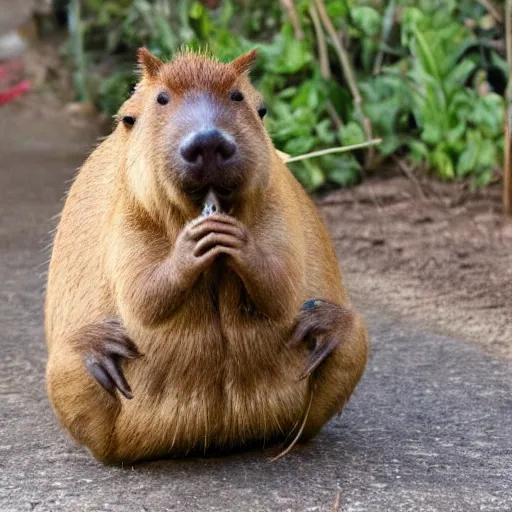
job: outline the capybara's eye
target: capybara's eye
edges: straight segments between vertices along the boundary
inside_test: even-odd
[[[123,123],[127,126],[133,126],[135,122],[135,117],[127,115],[122,118]]]
[[[157,101],[160,105],[164,105],[168,104],[169,100],[169,95],[165,92],[160,92],[157,97]]]
[[[231,99],[238,102],[243,101],[244,97],[242,93],[237,89],[233,91],[231,95]]]
[[[258,111],[257,111],[260,118],[263,119],[264,116],[266,115],[267,111],[266,107],[263,106],[259,108]]]

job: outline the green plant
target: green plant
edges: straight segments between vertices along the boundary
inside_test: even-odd
[[[477,65],[471,58],[463,56],[465,51],[475,43],[474,36],[467,27],[453,21],[454,3],[450,9],[446,7],[440,11],[441,16],[408,11],[406,15],[412,20],[403,30],[411,33],[404,36],[409,39],[408,46],[413,57],[409,73],[412,95],[412,110],[420,130],[420,139],[410,143],[413,158],[425,160],[442,178],[451,179],[472,173],[476,182],[482,184],[489,181],[499,161],[499,148],[503,146],[504,99],[489,91],[482,95],[474,89],[464,86]]]
[[[295,174],[309,190],[335,185],[351,185],[360,180],[363,168],[377,169],[380,163],[391,155],[398,155],[431,170],[444,179],[471,178],[476,185],[490,182],[499,166],[503,144],[503,97],[492,90],[497,75],[506,80],[507,65],[492,44],[502,36],[502,29],[481,3],[463,0],[295,0],[296,21],[276,1],[222,0],[220,8],[210,11],[198,0],[83,0],[82,20],[74,28],[84,34],[84,50],[81,61],[73,54],[78,75],[77,90],[99,69],[104,69],[98,79],[90,79],[87,93],[103,111],[113,114],[127,97],[136,79],[133,63],[135,49],[144,44],[161,57],[167,58],[183,44],[196,48],[206,46],[224,62],[257,45],[261,56],[252,76],[265,98],[269,112],[266,122],[276,147],[292,156],[331,146],[357,144],[377,135],[384,142],[375,150],[338,155],[327,155],[290,164]],[[106,54],[114,65],[105,69]]]

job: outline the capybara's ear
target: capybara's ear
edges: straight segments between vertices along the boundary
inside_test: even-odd
[[[155,78],[163,64],[161,60],[150,52],[147,48],[143,47],[138,50],[137,55],[138,64],[141,71],[144,77],[149,78]]]
[[[232,61],[231,64],[237,74],[240,75],[250,71],[253,64],[257,57],[257,49],[254,49],[240,56]]]

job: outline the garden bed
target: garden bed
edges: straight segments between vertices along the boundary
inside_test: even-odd
[[[336,191],[318,199],[318,203],[332,233],[348,287],[356,300],[387,307],[391,313],[415,322],[424,322],[434,329],[461,336],[483,345],[492,352],[507,357],[512,357],[512,220],[501,215],[501,189],[494,186],[472,193],[462,184],[447,184],[425,178],[411,180],[392,171],[368,180],[357,188]]]

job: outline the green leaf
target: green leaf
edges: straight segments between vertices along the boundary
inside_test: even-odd
[[[279,92],[278,97],[281,99],[289,99],[294,97],[297,93],[297,87],[293,86],[285,89]]]
[[[328,181],[344,187],[356,184],[359,180],[361,175],[361,165],[355,157],[356,156],[349,154],[351,155],[326,155],[320,158],[319,161],[327,176]]]
[[[361,58],[363,70],[366,72],[371,72],[375,56],[378,50],[378,43],[372,39],[368,38],[364,38],[362,41],[362,47]]]
[[[405,7],[402,12],[401,35],[401,45],[404,47],[408,47],[410,43],[413,36],[413,30],[424,20],[425,16],[421,9],[414,7]]]
[[[438,83],[442,83],[442,79],[436,61],[429,45],[424,35],[414,26],[413,31],[415,38],[413,42],[411,50],[416,57],[421,61],[424,70],[432,76]]]
[[[304,82],[300,87],[297,92],[292,102],[292,107],[297,108],[301,106],[306,106],[314,110],[314,109],[318,108],[319,102],[319,92],[317,88],[315,83],[311,80]]]
[[[296,73],[301,70],[312,61],[312,49],[308,44],[306,40],[300,41],[295,38],[292,26],[290,22],[286,22],[283,26],[280,34],[276,37],[275,44],[270,53],[270,57],[267,62],[269,69],[277,73],[290,74]]]
[[[466,81],[475,68],[475,63],[468,59],[464,59],[452,69],[446,77],[444,81],[444,86],[449,95],[452,91],[454,92],[464,86]]]
[[[480,97],[475,103],[473,112],[470,115],[470,121],[482,131],[487,136],[492,138],[497,136],[503,132],[504,124],[505,102],[502,97],[493,93],[491,93],[483,97]]]
[[[304,136],[291,139],[287,141],[284,147],[284,152],[285,152],[293,156],[305,153],[312,151],[315,146],[317,141],[314,137],[310,136]]]
[[[367,36],[375,36],[381,31],[381,16],[379,12],[373,8],[368,6],[355,6],[350,9],[350,14],[355,23],[363,32]]]
[[[477,145],[471,144],[466,146],[466,148],[461,154],[457,162],[456,171],[457,176],[463,176],[469,173],[475,169],[478,158],[479,146]]]
[[[413,163],[418,164],[427,159],[429,155],[429,151],[427,145],[420,141],[414,139],[409,141],[409,145],[411,152],[411,156]]]
[[[349,10],[344,0],[332,0],[326,3],[326,9],[328,14],[331,19],[335,20],[343,18],[348,14]]]
[[[325,182],[325,175],[319,165],[309,160],[306,160],[290,164],[293,173],[306,189],[311,192],[322,186]]]
[[[223,0],[221,7],[221,12],[219,18],[219,23],[222,27],[227,28],[234,17],[235,9],[232,0]]]
[[[384,155],[390,155],[400,148],[404,143],[401,137],[397,135],[390,135],[383,138],[382,143],[378,147],[379,151]]]
[[[453,128],[447,132],[446,140],[448,143],[453,145],[460,141],[464,139],[464,135],[466,131],[467,127],[465,123],[460,123]]]
[[[497,148],[495,142],[487,138],[483,139],[480,145],[478,156],[478,166],[481,168],[489,168],[497,165],[498,161]]]
[[[324,119],[317,123],[315,127],[315,131],[318,138],[318,142],[326,146],[332,146],[336,141],[336,133],[333,128],[332,123],[330,119]]]
[[[343,145],[352,145],[361,143],[366,140],[365,134],[363,129],[357,122],[351,121],[341,128],[339,132],[340,139]]]
[[[453,179],[455,176],[455,172],[452,160],[448,154],[439,149],[432,152],[429,158],[430,163],[436,170],[440,177],[444,179]]]
[[[199,1],[194,1],[190,7],[189,11],[189,15],[191,19],[197,20],[201,18],[204,14],[205,8]]]

